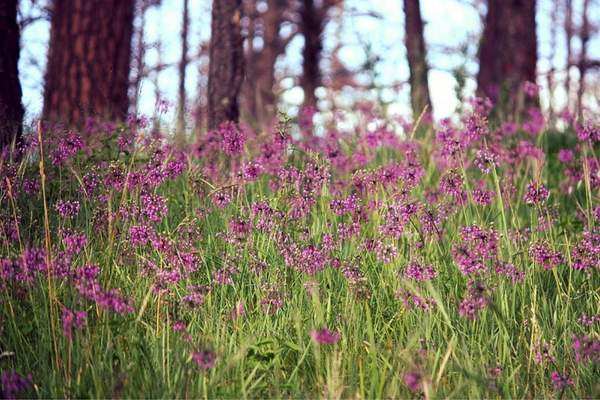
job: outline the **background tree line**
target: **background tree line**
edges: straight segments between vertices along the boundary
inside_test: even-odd
[[[356,78],[359,73],[374,71],[379,56],[368,57],[362,70],[351,70],[341,62],[335,51],[327,57],[331,67],[325,76],[322,66],[324,37],[329,22],[354,12],[343,0],[212,0],[210,40],[201,44],[199,49],[190,50],[190,8],[203,5],[201,0],[181,0],[182,21],[180,28],[181,57],[178,63],[177,136],[185,141],[188,95],[185,88],[186,74],[193,59],[207,60],[200,63],[203,87],[194,101],[193,114],[196,133],[215,128],[225,120],[243,121],[257,128],[266,127],[272,122],[281,99],[277,63],[286,56],[288,44],[299,35],[303,40],[301,72],[297,82],[303,93],[303,108],[320,109],[318,89],[324,86],[330,93],[348,86],[361,89],[363,84]],[[22,45],[20,35],[23,28],[39,19],[50,19],[50,36],[45,70],[42,120],[81,129],[88,118],[123,122],[129,113],[137,111],[141,82],[145,79],[158,79],[158,74],[170,66],[159,62],[152,66],[145,65],[145,54],[150,46],[157,46],[160,55],[160,43],[149,44],[145,39],[144,20],[147,11],[160,5],[158,0],[0,0],[0,144],[6,145],[20,140],[24,113],[18,67]],[[522,118],[523,104],[538,106],[537,94],[525,100],[522,89],[527,82],[540,83],[543,78],[550,94],[545,111],[551,122],[558,111],[554,109],[552,91],[561,84],[567,94],[567,110],[580,115],[585,107],[584,94],[598,97],[598,88],[586,85],[590,75],[596,76],[600,63],[588,50],[590,41],[598,31],[598,3],[591,0],[565,0],[551,0],[550,51],[555,51],[559,31],[564,32],[566,52],[566,73],[560,83],[557,78],[559,72],[552,63],[541,77],[538,65],[538,41],[536,29],[536,0],[471,0],[471,5],[480,11],[482,24],[481,34],[478,38],[476,60],[479,66],[476,77],[478,95],[488,97],[496,103],[498,111],[515,119]],[[432,112],[431,88],[428,82],[428,50],[419,0],[403,0],[404,25],[397,28],[404,31],[407,62],[409,67],[410,101],[414,119],[426,111]],[[19,11],[25,1],[31,2],[29,10],[37,10],[37,14],[25,15]],[[386,17],[373,13],[370,18],[379,19]],[[460,49],[450,49],[448,53],[459,53]]]

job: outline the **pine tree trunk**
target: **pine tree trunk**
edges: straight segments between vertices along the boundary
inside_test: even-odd
[[[243,41],[241,34],[241,0],[214,0],[212,10],[210,57],[208,89],[208,129],[216,129],[223,121],[232,121],[237,122],[239,118],[239,95],[244,74],[244,64]]]
[[[432,111],[428,85],[428,68],[426,60],[426,50],[423,29],[423,24],[421,16],[419,0],[404,0],[405,26],[406,34],[405,39],[410,75],[411,103],[415,120],[423,111],[427,106],[428,112]]]
[[[322,39],[324,16],[322,10],[316,6],[314,0],[304,0],[300,15],[301,23],[301,29],[305,42],[303,50],[303,73],[300,83],[304,93],[304,107],[316,107],[317,101],[315,90],[321,85],[321,74],[319,65],[322,51]]]
[[[17,0],[0,0],[0,150],[4,147],[20,140],[22,129],[22,122],[24,111],[21,101],[22,97],[22,92],[18,74],[18,64],[20,48],[20,34],[19,27],[17,23]]]
[[[187,68],[189,62],[188,57],[188,53],[189,19],[189,0],[183,0],[183,8],[181,37],[181,57],[179,65],[179,75],[178,98],[177,121],[176,132],[177,142],[182,145],[185,141],[185,132],[186,94],[185,84]]]
[[[525,81],[536,82],[537,46],[535,12],[536,0],[488,0],[488,6],[483,35],[479,51],[480,69],[477,77],[478,95],[486,96],[496,102],[497,109],[510,114],[517,112],[521,115],[526,110],[523,106],[522,86]]]
[[[88,117],[112,120],[124,120],[128,109],[128,92],[134,7],[134,0],[53,0],[52,18],[43,112],[44,119],[81,127]]]

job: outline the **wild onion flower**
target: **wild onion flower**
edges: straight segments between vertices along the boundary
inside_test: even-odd
[[[80,209],[80,204],[78,200],[69,201],[63,200],[59,200],[55,205],[55,209],[61,217],[66,218],[74,217],[79,213]]]
[[[562,374],[555,370],[551,374],[551,380],[553,387],[555,391],[561,391],[565,389],[566,387],[575,385],[574,384],[574,380],[567,375],[566,374]]]
[[[581,240],[575,245],[571,251],[571,268],[578,270],[596,270],[600,269],[600,231],[585,231]]]
[[[73,330],[76,328],[81,328],[85,324],[87,317],[87,313],[84,311],[73,311],[65,307],[64,307],[62,311],[62,318],[63,334],[70,342],[73,337]]]
[[[219,191],[212,195],[213,204],[214,203],[216,207],[222,209],[228,206],[232,200],[230,195],[225,191]]]
[[[203,349],[205,350],[196,351],[192,352],[192,361],[198,365],[202,370],[206,370],[214,368],[217,358],[216,354],[212,350]]]
[[[222,139],[223,150],[227,155],[234,156],[242,153],[246,139],[246,135],[240,127],[233,122],[227,121],[221,124],[218,129],[219,134]]]
[[[539,183],[535,182],[530,182],[527,188],[527,190],[524,196],[524,202],[529,205],[541,204],[545,202],[549,197],[549,193],[545,186]]]
[[[477,320],[479,312],[487,306],[489,302],[489,298],[487,293],[488,289],[479,282],[469,280],[467,294],[459,306],[459,314],[461,317],[465,317],[471,320]]]
[[[573,334],[572,339],[572,348],[575,354],[575,358],[577,363],[583,363],[589,361],[595,364],[600,363],[600,340],[592,338],[588,336],[583,336],[579,337]]]
[[[417,262],[413,261],[413,262],[408,263],[403,272],[402,271],[402,276],[409,279],[413,279],[419,281],[425,281],[435,279],[438,275],[437,271],[430,265],[423,265]]]
[[[0,394],[2,398],[11,400],[12,399],[16,399],[18,394],[25,391],[30,389],[33,384],[32,376],[29,373],[27,376],[23,376],[13,370],[4,370],[0,375]]]
[[[323,345],[329,345],[334,344],[338,342],[341,336],[340,332],[330,330],[326,328],[319,329],[315,329],[311,331],[310,335],[313,340],[316,344]]]
[[[143,194],[140,196],[141,202],[141,212],[149,221],[154,222],[158,222],[162,220],[167,214],[168,210],[165,198],[159,195],[153,194]]]
[[[549,270],[559,265],[563,262],[563,258],[559,251],[553,251],[548,245],[542,242],[536,242],[530,246],[529,250],[529,254],[532,259],[538,264],[542,266],[545,270]]]
[[[72,256],[78,254],[84,249],[88,242],[87,237],[84,232],[78,232],[71,230],[64,230],[62,233],[62,241],[65,246],[67,254]]]
[[[403,381],[404,383],[411,392],[415,393],[421,390],[422,386],[422,375],[417,372],[412,371],[408,371],[404,373],[403,377]]]

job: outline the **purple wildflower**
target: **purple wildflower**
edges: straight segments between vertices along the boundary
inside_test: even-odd
[[[242,153],[246,139],[246,136],[239,126],[234,123],[235,122],[227,121],[220,125],[218,130],[223,142],[223,149],[226,154],[232,156],[237,155]]]
[[[556,370],[551,373],[551,380],[554,390],[559,391],[564,390],[567,386],[571,386],[575,384],[572,378],[565,374],[565,375],[561,374],[557,371]]]
[[[530,257],[534,260],[534,262],[542,266],[545,270],[549,270],[559,265],[563,262],[563,258],[560,252],[554,251],[546,244],[541,242],[538,242],[531,245],[529,249],[529,253]]]
[[[577,363],[583,363],[587,361],[590,361],[595,364],[600,363],[600,340],[594,339],[588,336],[584,336],[578,337],[574,335],[572,337],[572,348],[575,354],[575,358]]]
[[[545,202],[549,197],[549,193],[545,186],[539,183],[535,182],[530,182],[527,188],[527,190],[524,196],[524,200],[526,204],[530,205],[541,204]]]
[[[218,208],[222,209],[228,206],[232,200],[230,195],[227,192],[223,191],[219,191],[214,194],[213,194],[212,198],[214,203]]]
[[[468,287],[467,294],[459,306],[459,314],[461,317],[465,317],[471,320],[478,320],[478,313],[487,306],[489,301],[486,288],[481,283],[474,281],[468,281]]]
[[[419,373],[411,371],[408,371],[404,373],[403,378],[404,383],[411,392],[415,393],[421,390],[422,384],[422,377]]]
[[[166,201],[162,196],[153,194],[144,194],[140,196],[141,202],[141,211],[144,216],[149,220],[153,222],[158,222],[162,220],[166,216],[168,212]]]
[[[87,313],[84,311],[72,311],[65,307],[62,311],[62,319],[63,333],[66,338],[71,341],[73,337],[73,332],[74,328],[81,328],[85,324],[87,317]]]
[[[322,328],[320,329],[316,329],[312,330],[310,334],[312,339],[315,343],[320,345],[327,344],[327,345],[334,344],[338,342],[341,336],[340,332],[330,330],[326,328]]]
[[[0,379],[0,394],[2,398],[9,399],[16,399],[17,394],[30,389],[33,383],[31,374],[26,375],[28,376],[23,376],[13,370],[6,370],[1,372]]]
[[[216,362],[217,356],[213,351],[204,349],[206,350],[194,351],[192,354],[192,361],[198,365],[202,370],[206,370],[214,368]]]
[[[72,201],[60,200],[55,204],[55,209],[61,217],[66,218],[74,217],[79,213],[80,209],[80,202],[76,200]]]
[[[402,274],[406,278],[413,279],[419,281],[425,281],[435,279],[438,275],[437,271],[430,265],[422,265],[417,262],[410,262],[405,268]]]

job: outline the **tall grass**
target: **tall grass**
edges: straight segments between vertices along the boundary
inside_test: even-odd
[[[207,136],[194,151],[180,152],[160,139],[149,139],[140,127],[99,127],[93,135],[51,134],[40,128],[18,161],[2,160],[0,252],[0,364],[3,395],[29,397],[276,398],[289,397],[366,398],[599,397],[600,279],[598,128],[586,125],[529,133],[521,126],[513,135],[507,127],[489,127],[484,113],[474,111],[458,126],[425,127],[415,140],[392,133],[392,125],[370,116],[346,134],[331,127],[322,138],[310,134],[312,127],[281,124],[270,133],[256,134],[230,124]],[[316,330],[332,333],[332,345],[314,338]]]

